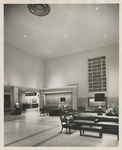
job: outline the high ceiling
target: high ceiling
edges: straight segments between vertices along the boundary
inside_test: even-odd
[[[50,4],[50,11],[48,15],[44,16],[37,16],[32,14],[28,9],[27,4],[6,4],[4,8],[4,40],[12,44],[21,49],[31,53],[43,59],[47,59],[56,57],[81,51],[89,50],[95,48],[119,42],[119,6],[116,4],[57,4]],[[25,87],[19,87],[19,91],[22,92],[25,88],[25,92],[39,90],[37,89],[29,89]],[[6,85],[3,89],[7,92],[10,92],[11,87]]]
[[[86,50],[103,46],[108,45],[119,42],[119,4],[50,4],[50,11],[48,15],[44,16],[37,16],[32,14],[28,9],[27,4],[6,4],[4,10],[4,40],[12,44],[21,49],[29,52],[41,58],[46,59],[53,58],[55,57]]]

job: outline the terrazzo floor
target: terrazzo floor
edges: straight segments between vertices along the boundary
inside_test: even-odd
[[[40,116],[40,114],[37,108],[32,108],[34,109],[28,109],[25,111],[23,111],[21,115],[10,115],[10,112],[5,112],[4,115],[4,147],[55,147],[118,147],[119,145],[119,141],[117,141],[117,135],[103,133],[103,138],[99,138],[99,137],[98,133],[90,132],[85,132],[85,136],[80,136],[80,133],[78,129],[76,132],[73,129],[71,135],[67,134],[65,128],[62,133],[63,134],[60,133],[61,129],[60,117],[56,116],[49,116],[45,114]]]

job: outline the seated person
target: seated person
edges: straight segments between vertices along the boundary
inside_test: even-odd
[[[62,107],[61,103],[59,101],[58,109],[61,109]]]
[[[59,109],[63,111],[66,110],[64,109],[65,105],[66,104],[62,104],[59,102],[58,110]]]
[[[111,109],[110,105],[108,105],[108,109],[107,109],[105,114],[108,115],[112,113],[112,107]]]

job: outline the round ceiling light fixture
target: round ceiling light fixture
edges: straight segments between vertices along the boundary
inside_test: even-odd
[[[47,15],[50,11],[50,6],[47,4],[28,4],[28,7],[29,11],[35,15],[39,16],[43,16]]]

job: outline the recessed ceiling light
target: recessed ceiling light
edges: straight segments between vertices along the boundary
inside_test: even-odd
[[[63,35],[66,37],[67,37],[67,35]]]
[[[48,49],[47,52],[50,52]]]
[[[96,10],[98,10],[98,7],[96,7]]]
[[[23,36],[26,38],[26,35]]]
[[[24,88],[23,90],[25,90]]]
[[[107,35],[108,34],[103,35],[106,37]]]

